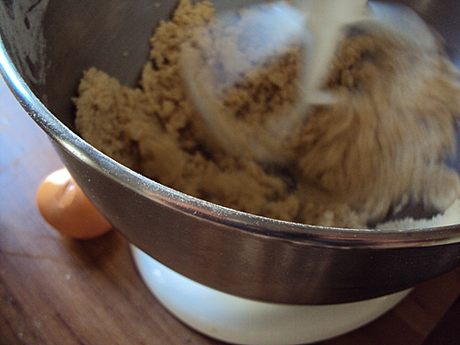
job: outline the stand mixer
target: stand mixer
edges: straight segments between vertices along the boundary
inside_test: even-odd
[[[238,131],[220,111],[216,80],[221,79],[220,70],[207,69],[208,74],[200,72],[199,64],[184,50],[181,63],[189,91],[203,119],[213,134],[230,153],[236,155],[247,154],[250,158],[268,163],[284,162],[280,144],[300,121],[307,119],[311,106],[333,102],[333,97],[321,90],[337,47],[344,34],[344,28],[351,24],[370,25],[383,25],[421,42],[429,36],[428,29],[415,13],[405,7],[376,5],[372,8],[366,7],[368,1],[358,0],[328,0],[324,1],[294,1],[294,8],[284,3],[271,3],[249,14],[238,39],[249,44],[265,43],[255,49],[247,61],[242,61],[224,78],[227,83],[238,83],[240,76],[245,74],[248,69],[280,51],[289,43],[299,41],[307,46],[299,79],[300,93],[297,104],[281,119],[268,124],[262,133],[251,128],[245,133]],[[276,304],[251,300],[223,293],[200,284],[177,273],[158,262],[133,245],[132,252],[139,271],[150,290],[165,307],[186,324],[202,333],[226,342],[240,344],[259,344],[266,345],[311,343],[337,336],[359,327],[375,319],[390,309],[406,296],[410,290],[360,302],[319,306]],[[224,65],[226,60],[231,59],[230,51],[223,49],[220,53],[220,63]],[[229,23],[233,21],[228,14],[218,14],[219,20]],[[276,143],[268,147],[268,141]],[[215,55],[211,58],[215,64]]]
[[[239,40],[247,42],[265,42],[249,56],[249,61],[243,61],[223,79],[238,84],[238,78],[254,65],[259,63],[290,42],[300,41],[307,46],[299,79],[300,93],[297,104],[281,119],[269,124],[262,132],[249,128],[247,132],[239,132],[226,117],[219,113],[217,86],[210,82],[209,73],[203,76],[197,63],[187,53],[183,54],[181,64],[189,91],[203,119],[213,134],[232,155],[247,154],[250,158],[268,163],[284,162],[280,144],[300,121],[307,119],[311,106],[334,102],[332,95],[325,93],[321,89],[338,45],[343,35],[344,28],[353,23],[363,25],[384,25],[420,43],[431,37],[425,24],[415,13],[405,7],[376,5],[369,9],[364,0],[327,0],[323,1],[296,1],[293,8],[283,3],[272,3],[249,15],[248,28],[243,30]],[[256,301],[227,294],[200,284],[177,273],[158,262],[133,245],[132,252],[139,271],[149,289],[166,308],[187,325],[211,337],[231,343],[242,344],[259,344],[263,345],[312,343],[334,337],[357,328],[375,319],[393,307],[410,293],[411,289],[374,299],[351,303],[315,306],[279,304]],[[220,71],[211,69],[211,80],[218,80]],[[229,51],[223,50],[220,57],[222,62],[232,57],[224,56]],[[221,14],[220,21],[232,21]]]

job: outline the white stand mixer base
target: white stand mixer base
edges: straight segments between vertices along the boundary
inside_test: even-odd
[[[195,282],[175,272],[161,264],[134,246],[131,246],[133,257],[141,276],[150,290],[163,305],[174,315],[188,326],[208,336],[225,342],[237,344],[280,345],[307,344],[335,337],[356,329],[374,320],[392,308],[409,294],[409,290],[370,300],[344,304],[310,306],[277,304],[260,302],[246,299],[220,292]]]

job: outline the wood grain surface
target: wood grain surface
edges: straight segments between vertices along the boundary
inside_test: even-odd
[[[201,335],[185,326],[165,310],[148,291],[137,272],[131,258],[127,241],[120,235],[113,231],[96,240],[76,241],[63,237],[46,224],[39,214],[35,203],[36,191],[40,183],[48,174],[62,166],[45,135],[21,108],[0,77],[0,345],[29,344],[33,345],[98,344],[122,345],[129,344],[222,344],[217,341]],[[458,269],[417,287],[410,295],[395,308],[374,322],[349,334],[320,343],[326,345],[371,344],[412,345],[421,344],[459,294],[460,290],[460,270]]]

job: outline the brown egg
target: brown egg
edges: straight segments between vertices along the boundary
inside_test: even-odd
[[[60,232],[68,236],[79,239],[87,239],[99,236],[109,231],[112,227],[108,222],[96,209],[84,194],[66,169],[61,169],[49,175],[39,187],[37,195],[37,202],[39,210],[45,220],[54,228]]]

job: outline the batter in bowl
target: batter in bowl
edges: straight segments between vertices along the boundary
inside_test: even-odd
[[[460,107],[459,73],[446,56],[441,44],[434,38],[431,44],[413,44],[403,37],[382,29],[356,30],[349,34],[338,51],[328,80],[324,88],[334,96],[335,103],[315,107],[308,119],[298,124],[282,146],[286,157],[282,165],[265,164],[246,157],[229,154],[207,128],[188,94],[181,71],[180,60],[185,48],[198,50],[197,37],[210,34],[203,26],[215,19],[214,9],[210,3],[181,1],[171,20],[160,23],[152,38],[150,57],[143,70],[138,89],[132,89],[122,85],[104,72],[92,68],[85,72],[75,102],[77,109],[76,128],[85,140],[119,162],[163,184],[193,196],[235,209],[277,219],[317,225],[356,228],[365,228],[396,213],[407,203],[421,203],[427,210],[444,213],[460,196],[460,180],[458,174],[444,163],[456,153],[457,120]],[[294,47],[275,59],[268,60],[255,71],[249,71],[244,81],[227,89],[222,101],[224,114],[243,126],[259,126],[279,115],[294,102],[297,94],[296,78],[300,51]]]

